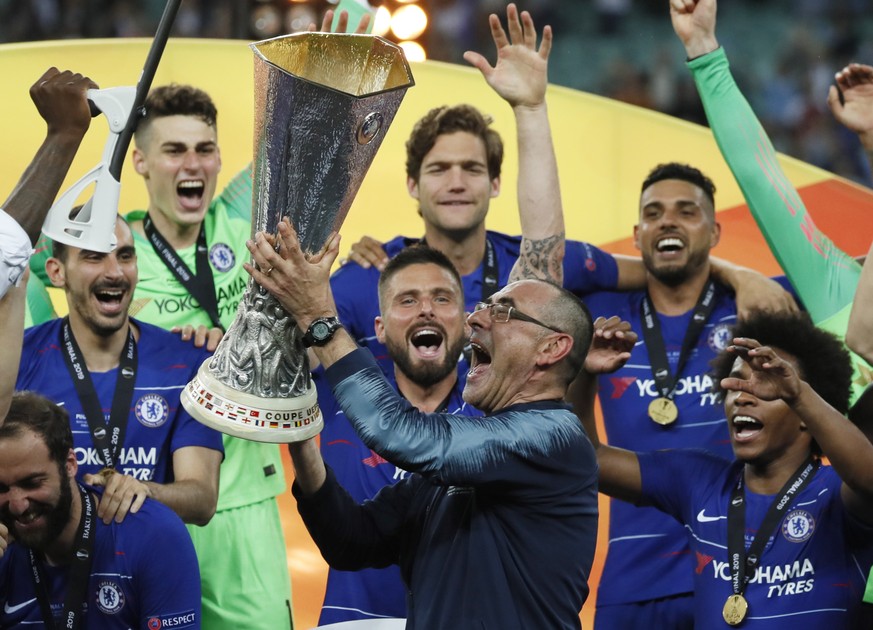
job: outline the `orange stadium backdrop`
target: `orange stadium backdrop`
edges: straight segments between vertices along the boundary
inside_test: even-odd
[[[652,112],[564,88],[551,87],[548,99],[559,166],[568,237],[598,244],[612,252],[635,253],[630,237],[635,222],[639,184],[653,164],[675,160],[694,164],[711,176],[718,186],[718,217],[724,230],[715,254],[773,275],[779,273],[708,130]],[[343,227],[343,250],[365,233],[384,240],[399,233],[416,236],[422,227],[405,189],[403,142],[413,123],[431,107],[446,103],[470,102],[491,115],[507,146],[501,197],[493,202],[488,221],[489,228],[512,233],[520,232],[514,204],[517,165],[512,114],[509,107],[489,90],[475,70],[429,61],[412,65],[417,85],[410,89]],[[28,87],[51,65],[90,75],[101,87],[132,85],[138,79],[149,43],[145,40],[91,40],[0,46],[0,72],[5,84],[0,122],[5,144],[0,156],[0,199],[5,198],[41,141],[45,129],[28,96]],[[252,159],[252,56],[246,43],[237,41],[170,40],[154,83],[192,83],[208,91],[217,102],[219,135],[224,163],[219,188]],[[873,233],[873,193],[794,159],[781,156],[780,163],[799,190],[816,223],[844,250],[855,256],[865,253]],[[297,629],[315,626],[323,592],[326,567],[297,516],[291,496],[281,497]],[[97,163],[107,134],[105,121],[96,118],[68,179],[67,186]],[[122,180],[121,212],[144,207],[147,197],[143,183],[127,164]],[[606,545],[606,501],[600,501],[603,512],[591,596],[582,614],[583,624],[590,628],[598,579]]]

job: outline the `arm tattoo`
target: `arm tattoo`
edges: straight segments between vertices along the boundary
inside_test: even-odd
[[[565,236],[563,231],[559,234],[542,239],[535,240],[522,238],[519,256],[510,274],[509,282],[531,278],[536,278],[550,281],[563,286],[563,261],[565,249]]]

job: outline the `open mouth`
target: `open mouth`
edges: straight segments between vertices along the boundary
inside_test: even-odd
[[[199,207],[202,200],[205,189],[205,184],[203,180],[187,180],[180,182],[177,186],[177,193],[182,203],[186,207]]]
[[[16,522],[25,525],[29,525],[38,518],[39,514],[35,511],[31,511],[24,514],[16,518]]]
[[[40,524],[36,522],[43,516],[43,511],[38,509],[31,509],[21,515],[15,517],[10,514],[4,514],[3,521],[15,536],[16,530],[20,535],[23,535]]]
[[[472,372],[481,366],[491,364],[491,356],[485,348],[475,342],[471,341],[470,346],[472,353],[470,361],[470,371]]]
[[[99,288],[94,290],[93,295],[100,304],[110,310],[115,311],[120,309],[125,295],[125,289],[121,288]]]
[[[732,423],[733,429],[737,440],[742,441],[749,440],[758,434],[763,428],[763,424],[756,420],[748,416],[738,415],[733,418]]]
[[[438,355],[443,344],[444,340],[444,334],[440,331],[434,328],[423,328],[413,333],[410,340],[413,346],[417,351],[419,355],[426,358]]]
[[[674,237],[667,237],[660,240],[656,243],[656,251],[664,253],[669,253],[681,251],[685,246],[681,239]]]

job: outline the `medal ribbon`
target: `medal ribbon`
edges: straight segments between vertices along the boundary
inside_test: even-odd
[[[820,465],[820,461],[810,455],[781,488],[771,504],[760,527],[757,531],[747,553],[745,546],[745,508],[744,473],[740,472],[738,481],[733,491],[728,508],[727,522],[728,532],[728,554],[731,572],[731,582],[733,593],[742,596],[749,581],[753,577],[767,542],[790,505],[793,498],[812,480]]]
[[[174,276],[196,300],[209,317],[214,326],[224,331],[219,315],[213,275],[208,259],[208,251],[205,232],[205,222],[201,224],[196,245],[195,259],[196,267],[196,274],[192,273],[173,248],[154,226],[147,213],[143,221],[143,226],[145,233],[159,257]]]
[[[92,440],[103,460],[104,466],[116,469],[120,452],[123,444],[133,396],[138,358],[137,346],[129,323],[127,342],[120,355],[114,395],[108,425],[82,353],[73,335],[68,317],[63,320],[61,341],[65,349],[64,358],[90,429]]]
[[[658,316],[647,291],[641,303],[641,319],[643,336],[650,358],[655,383],[662,397],[672,400],[674,391],[687,360],[714,308],[715,300],[715,284],[711,279],[701,292],[692,314],[691,321],[686,331],[676,369],[675,375],[671,374],[669,363]]]
[[[77,484],[82,500],[82,512],[77,530],[75,551],[68,577],[62,620],[60,624],[56,624],[51,610],[51,600],[48,583],[42,563],[38,561],[32,549],[28,549],[34,588],[41,611],[44,625],[48,629],[62,628],[66,630],[77,630],[80,626],[85,613],[85,607],[91,567],[95,533],[94,528],[94,507],[91,496],[81,485]]]

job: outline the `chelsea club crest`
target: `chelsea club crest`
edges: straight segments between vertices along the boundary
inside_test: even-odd
[[[784,537],[791,542],[797,543],[806,541],[813,534],[815,527],[815,519],[807,510],[798,509],[790,512],[784,519],[782,525],[782,532]]]
[[[164,424],[169,417],[169,406],[166,400],[162,396],[155,394],[146,394],[137,400],[134,406],[135,415],[138,421],[143,425],[150,428],[155,428]]]
[[[714,353],[719,353],[725,349],[731,343],[731,329],[729,325],[723,323],[719,323],[714,326],[708,336],[707,341],[710,348]]]
[[[107,580],[99,582],[96,595],[96,604],[101,611],[106,614],[116,614],[122,609],[125,603],[125,599],[124,594],[119,585],[112,581]]]
[[[216,243],[209,249],[209,260],[215,270],[222,273],[230,270],[234,267],[235,261],[235,255],[232,249],[227,244],[221,243]]]

